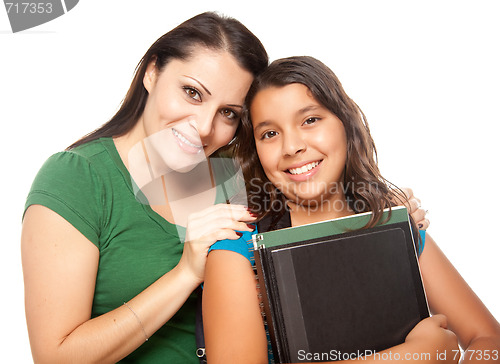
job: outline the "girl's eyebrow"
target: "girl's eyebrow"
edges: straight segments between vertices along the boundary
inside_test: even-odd
[[[255,132],[259,129],[267,126],[273,123],[270,121],[262,121],[264,122],[260,122],[254,129],[254,133]]]
[[[322,106],[316,104],[312,104],[304,107],[298,110],[295,114],[299,116],[306,113],[317,110],[322,108]],[[259,123],[257,125],[254,129],[254,132],[263,127],[265,127],[273,123],[272,122],[272,121],[267,120]]]
[[[298,110],[296,113],[298,115],[310,112],[321,108],[321,106],[313,104],[304,107]]]
[[[184,77],[186,77],[194,81],[200,85],[205,91],[207,94],[211,96],[212,95],[210,91],[198,80],[195,78],[190,76],[184,75]]]

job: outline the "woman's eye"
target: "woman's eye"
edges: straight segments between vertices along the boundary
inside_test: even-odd
[[[238,114],[231,109],[223,109],[222,108],[221,113],[225,118],[232,119],[238,118]]]
[[[195,88],[186,86],[186,87],[183,88],[186,94],[191,98],[196,101],[202,101],[201,97],[201,93],[196,89]]]
[[[268,131],[263,134],[262,133],[261,139],[269,139],[274,137],[279,134],[275,131]]]
[[[320,119],[316,117],[311,117],[307,119],[304,122],[305,125],[309,125],[314,123]]]

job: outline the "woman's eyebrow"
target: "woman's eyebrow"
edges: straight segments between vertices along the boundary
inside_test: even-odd
[[[207,93],[211,96],[212,95],[210,91],[198,80],[196,78],[185,75],[183,76],[186,77],[194,81],[200,85],[205,91]]]

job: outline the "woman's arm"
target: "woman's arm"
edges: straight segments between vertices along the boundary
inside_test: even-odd
[[[429,234],[427,234],[425,248],[419,260],[422,275],[431,311],[435,313],[441,313],[447,316],[450,329],[455,332],[462,348],[469,351],[464,353],[464,362],[473,362],[477,360],[490,358],[490,363],[496,354],[497,361],[500,360],[500,325],[448,260]]]
[[[91,313],[99,256],[99,250],[67,221],[51,210],[39,205],[33,205],[27,211],[24,219],[21,243],[25,285],[25,299],[28,328],[34,361],[38,363],[49,363],[88,362],[111,363],[120,360],[141,345],[152,334],[175,314],[198,283],[188,270],[174,269],[165,275],[128,303],[137,315],[140,321],[128,307],[123,306],[91,320]]]
[[[249,261],[241,255],[232,251],[216,250],[210,253],[207,260],[203,296],[203,319],[207,359],[209,364],[226,363],[250,363],[255,364],[268,363],[267,348],[267,341],[259,304],[255,275]]]
[[[246,224],[235,220],[243,219],[249,220],[249,216],[244,207],[215,206],[200,213],[190,221],[195,228],[188,228],[192,240],[185,243],[182,257],[178,265],[128,302],[129,307],[123,305],[114,310],[95,318],[90,318],[99,259],[99,250],[67,221],[48,208],[38,205],[31,205],[25,213],[21,243],[25,288],[26,313],[28,328],[34,361],[38,363],[71,363],[84,362],[113,363],[123,358],[137,348],[175,314],[198,284],[202,282],[208,247],[216,240],[238,238],[233,229],[246,229]],[[218,226],[213,220],[221,222]]]

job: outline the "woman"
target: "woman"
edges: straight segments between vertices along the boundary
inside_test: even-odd
[[[310,57],[292,57],[273,62],[268,69],[256,78],[246,98],[250,117],[244,117],[236,151],[244,172],[249,181],[250,207],[264,218],[259,226],[283,227],[283,222],[296,226],[373,210],[373,216],[367,226],[372,226],[379,221],[383,209],[392,206],[396,193],[381,175],[375,159],[376,151],[364,115],[358,107],[346,94],[334,73],[320,62]],[[457,340],[465,351],[464,359],[472,361],[487,360],[498,361],[500,348],[500,326],[442,253],[431,237],[427,234],[419,260],[430,309],[434,316],[420,322],[408,335],[403,344],[387,349],[391,356],[368,357],[366,361],[396,356],[416,358],[420,354],[431,354],[423,357],[428,362],[457,362],[460,357]],[[255,279],[250,259],[234,252],[238,250],[215,243],[207,261],[203,298],[203,309],[207,357],[210,363],[268,363],[267,342],[260,311]],[[247,245],[239,239],[239,245]]]
[[[22,231],[22,254],[25,283],[26,315],[34,362],[98,362],[183,363],[196,362],[194,332],[196,296],[191,293],[203,280],[208,247],[217,240],[239,238],[235,230],[250,231],[246,224],[255,220],[244,206],[220,204],[191,215],[186,222],[186,243],[180,241],[175,219],[169,202],[150,206],[139,201],[130,173],[137,161],[132,160],[134,147],[159,135],[162,147],[150,149],[148,165],[153,171],[173,176],[193,172],[200,161],[230,143],[238,127],[244,98],[252,81],[268,64],[267,54],[259,40],[238,21],[211,13],[204,13],[186,21],[157,40],[142,58],[130,88],[119,110],[109,122],[74,144],[66,151],[52,156],[44,165],[37,176],[27,199]],[[216,196],[209,190],[203,197],[213,205]],[[164,144],[170,157],[159,162]]]

